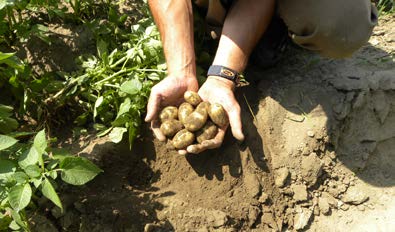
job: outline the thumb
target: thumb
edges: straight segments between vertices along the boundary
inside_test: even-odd
[[[155,119],[159,110],[160,104],[160,96],[154,92],[151,92],[151,94],[148,101],[147,108],[147,113],[145,119],[146,123],[147,122],[151,121]]]
[[[240,141],[243,141],[245,137],[242,131],[242,126],[240,114],[240,107],[237,103],[228,113],[229,119],[230,124],[232,133],[235,138]]]

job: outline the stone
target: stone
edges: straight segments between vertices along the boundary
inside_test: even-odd
[[[308,157],[303,157],[301,164],[301,174],[304,181],[306,181],[309,187],[314,185],[321,174],[322,172],[322,167],[323,165],[321,161],[315,153],[311,153]]]
[[[302,184],[297,184],[299,185],[292,185],[291,190],[292,188],[293,194],[293,199],[298,202],[305,201],[308,199],[308,195],[306,186]]]
[[[343,202],[354,205],[359,205],[363,203],[369,199],[369,198],[366,194],[356,187],[355,186],[351,186],[343,196],[342,199]]]
[[[312,210],[311,210],[307,208],[302,208],[300,207],[296,209],[296,211],[297,213],[294,218],[294,229],[297,230],[301,230],[305,228],[308,224],[312,216]]]
[[[315,136],[315,132],[311,130],[308,130],[307,133],[308,136],[312,138]]]
[[[289,176],[289,172],[288,168],[285,167],[275,170],[274,175],[275,173],[275,185],[278,187],[284,187]]]

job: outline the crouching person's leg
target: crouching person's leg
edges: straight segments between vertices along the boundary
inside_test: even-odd
[[[354,52],[366,43],[371,35],[372,31],[378,20],[377,9],[372,5],[370,0],[283,0],[279,0],[279,13],[287,25],[290,34],[294,42],[302,47],[319,52],[321,54],[328,57],[338,58],[350,56]]]

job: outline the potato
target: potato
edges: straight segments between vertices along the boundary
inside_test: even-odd
[[[193,132],[197,131],[203,127],[207,121],[208,115],[206,108],[202,106],[203,107],[199,107],[198,105],[197,109],[187,117],[184,121],[184,125],[187,130]]]
[[[195,92],[191,91],[187,91],[184,93],[184,97],[185,101],[189,103],[193,106],[197,106],[198,104],[202,102],[202,100],[199,95]]]
[[[213,122],[209,121],[207,121],[203,128],[196,133],[196,139],[198,143],[202,143],[203,141],[212,139],[216,136],[218,132],[218,128]]]
[[[181,122],[177,120],[173,119],[168,119],[161,124],[160,129],[163,134],[168,137],[171,137],[175,135],[178,131],[182,130],[183,126]]]
[[[193,143],[195,139],[195,135],[191,132],[185,129],[184,129],[180,131],[174,136],[172,143],[173,141],[173,146],[177,149],[185,149],[185,148]]]
[[[159,117],[162,123],[163,122],[169,119],[177,119],[178,115],[178,111],[177,107],[173,106],[166,106],[161,112],[159,116]]]
[[[226,112],[222,106],[222,105],[218,103],[213,103],[215,104],[211,104],[209,108],[208,113],[212,121],[218,126],[222,128],[222,127],[226,126],[229,122],[229,120]]]
[[[187,116],[188,116],[194,111],[194,107],[190,104],[186,102],[185,102],[181,104],[178,109],[178,118],[180,122],[184,124],[184,122]]]
[[[208,102],[201,102],[196,108],[196,110],[205,110],[207,113],[209,109],[211,104]]]

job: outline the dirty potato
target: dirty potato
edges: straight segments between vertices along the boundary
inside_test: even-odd
[[[191,91],[186,91],[184,94],[184,98],[186,102],[187,102],[193,106],[197,106],[198,104],[202,102],[202,100],[199,95],[195,92]]]
[[[184,129],[180,131],[174,136],[172,143],[173,141],[173,146],[177,149],[185,149],[185,148],[193,143],[195,139],[195,135],[191,132],[185,129]]]
[[[192,113],[185,119],[184,124],[185,127],[188,131],[195,132],[202,128],[205,124],[207,120],[208,116],[208,115],[207,111],[205,107],[196,107],[198,108]]]
[[[222,105],[218,103],[213,103],[215,104],[211,104],[209,108],[208,113],[212,121],[217,125],[222,128],[222,127],[226,126],[229,122],[227,114]]]
[[[169,119],[177,119],[178,115],[178,111],[177,107],[173,106],[166,106],[161,112],[159,116],[159,117],[162,123],[163,122]]]
[[[160,129],[163,134],[167,137],[171,137],[173,136],[179,131],[183,128],[183,126],[181,122],[177,120],[173,119],[168,119],[161,124]]]
[[[201,102],[196,108],[196,110],[204,110],[208,112],[211,104],[208,102]]]
[[[203,141],[213,139],[216,135],[218,132],[218,128],[213,122],[209,121],[207,121],[203,128],[196,133],[196,139],[198,143],[202,143]]]
[[[187,117],[194,111],[194,107],[190,104],[186,102],[184,102],[179,106],[178,113],[178,118],[180,122],[184,124],[186,117]]]

